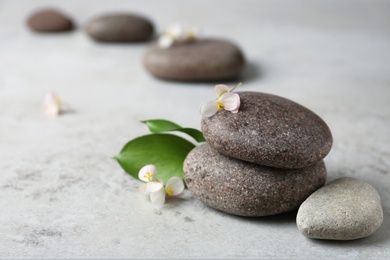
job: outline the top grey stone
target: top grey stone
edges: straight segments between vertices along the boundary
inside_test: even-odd
[[[274,95],[256,92],[238,92],[241,99],[241,105],[238,113],[234,114],[224,110],[217,112],[214,116],[202,119],[202,130],[206,140],[209,144],[221,153],[228,156],[246,161],[277,168],[301,168],[311,165],[325,157],[331,149],[332,143],[332,135],[326,123],[317,115],[308,109],[290,100]]]

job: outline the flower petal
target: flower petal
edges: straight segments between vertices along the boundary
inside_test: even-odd
[[[161,189],[155,192],[150,193],[150,198],[153,205],[159,208],[161,208],[165,202],[165,191],[162,187]]]
[[[59,115],[61,110],[59,106],[58,105],[53,103],[53,104],[50,105],[45,108],[45,112],[46,114],[51,116],[55,116]]]
[[[163,187],[163,184],[159,182],[148,182],[145,187],[145,191],[153,193],[158,191],[159,190]]]
[[[62,103],[61,98],[52,92],[48,92],[45,97],[44,100],[44,107],[45,113],[52,116],[56,116],[60,114],[61,113],[61,109]]]
[[[183,27],[181,25],[177,24],[172,24],[168,26],[166,30],[166,34],[170,35],[174,39],[179,39],[183,37],[184,31]]]
[[[227,85],[219,84],[215,86],[215,90],[217,95],[217,98],[220,98],[224,93],[229,92],[229,89]]]
[[[172,36],[168,35],[162,35],[158,40],[158,45],[159,47],[164,49],[168,48],[172,46],[174,42],[174,38]]]
[[[138,188],[138,192],[142,192],[145,191],[146,187],[146,183],[142,185]]]
[[[240,98],[238,98],[238,101],[237,108],[233,110],[229,110],[233,113],[238,113],[240,105]]]
[[[167,190],[169,186],[170,188],[170,190],[174,192],[169,196],[176,196],[182,193],[184,189],[184,185],[183,181],[179,177],[175,176],[171,178],[167,181],[165,188],[166,187]]]
[[[239,107],[237,107],[237,109],[229,111],[235,114],[236,113],[238,113],[239,109]]]
[[[140,169],[138,177],[139,177],[139,179],[145,182],[149,182],[152,181],[153,176],[156,174],[156,169],[155,165],[150,164],[145,166]]]
[[[220,102],[224,105],[224,109],[228,111],[235,111],[236,114],[240,105],[240,98],[238,94],[236,93],[227,92],[220,97]]]
[[[214,115],[217,111],[217,102],[214,100],[210,100],[203,104],[200,111],[202,115],[206,117],[210,117]]]

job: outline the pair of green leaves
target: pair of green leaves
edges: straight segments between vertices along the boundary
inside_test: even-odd
[[[156,177],[160,179],[165,183],[174,175],[183,179],[183,163],[187,155],[195,146],[193,143],[179,136],[166,133],[164,132],[169,132],[178,131],[186,134],[193,138],[196,142],[205,142],[202,132],[192,128],[184,128],[170,121],[159,119],[143,121],[152,133],[134,139],[130,141],[124,146],[119,154],[115,158],[124,170],[133,177],[138,179],[138,171],[144,166],[150,164],[155,164],[157,171]]]

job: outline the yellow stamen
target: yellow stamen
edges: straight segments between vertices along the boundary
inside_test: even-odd
[[[174,194],[174,190],[173,190],[171,185],[169,185],[165,190],[168,196],[172,196]]]
[[[57,96],[56,95],[55,100],[56,101],[52,102],[59,106],[61,106],[62,102],[61,98]]]
[[[152,182],[151,181],[153,177],[153,174],[149,172],[147,172],[144,176],[144,178],[148,180],[148,182]]]
[[[173,33],[169,32],[164,33],[166,34],[166,36],[173,40],[176,40],[176,37]]]
[[[224,104],[221,103],[220,100],[217,100],[217,111],[218,111],[222,108],[224,108]]]
[[[187,31],[187,37],[186,37],[189,42],[197,40],[196,39],[196,34],[193,32],[189,31],[188,33]]]

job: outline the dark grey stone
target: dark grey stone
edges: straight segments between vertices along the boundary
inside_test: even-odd
[[[297,225],[301,233],[309,238],[337,240],[351,240],[366,237],[374,233],[381,225],[383,221],[383,211],[381,205],[381,200],[377,191],[369,184],[357,179],[344,177],[336,180],[326,185],[312,194],[300,207],[297,216]]]
[[[132,42],[145,41],[149,39],[153,34],[154,29],[152,22],[147,19],[147,18],[140,15],[133,14],[119,13],[114,13],[112,14],[107,14],[96,18],[92,20],[86,25],[85,30],[94,40],[104,42]]]
[[[243,68],[245,63],[244,56],[239,47],[229,41],[218,39],[200,39],[193,42],[176,44],[166,49],[160,48],[157,43],[153,43],[145,50],[143,61],[145,68],[153,75],[160,78],[169,80],[192,81],[225,80],[236,78]]]
[[[72,30],[74,26],[72,20],[67,16],[58,10],[52,9],[43,9],[37,11],[30,15],[27,21],[27,24],[30,29],[37,32],[44,32],[48,33],[63,32]]]
[[[214,116],[202,119],[202,130],[207,142],[221,153],[231,157],[267,166],[279,168],[302,168],[313,164],[325,157],[331,149],[332,143],[332,135],[326,123],[318,116],[308,109],[290,100],[274,95],[256,92],[238,92],[241,100],[241,105],[237,114],[222,110],[218,111]]]
[[[188,155],[184,163],[184,179],[188,189],[192,192],[193,196],[209,206],[227,213],[243,216],[249,216],[251,217],[272,215],[291,211],[298,208],[303,201],[313,192],[325,184],[326,176],[325,162],[321,161],[309,167],[301,169],[280,169],[268,167],[242,161],[225,156],[219,153],[207,144],[204,144],[193,149]]]

